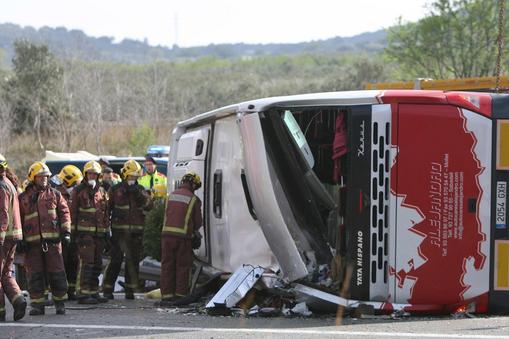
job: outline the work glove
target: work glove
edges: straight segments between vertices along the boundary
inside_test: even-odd
[[[27,249],[27,243],[23,240],[17,240],[16,243],[16,253],[21,254],[25,253]]]
[[[200,248],[201,244],[201,240],[202,238],[201,234],[197,231],[194,231],[191,239],[192,245],[192,249],[196,249]]]
[[[63,232],[61,235],[61,240],[64,245],[69,245],[71,242],[71,233],[67,232]]]

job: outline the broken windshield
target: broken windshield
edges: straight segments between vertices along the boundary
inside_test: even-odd
[[[314,168],[314,158],[305,136],[290,110],[284,110],[283,120],[291,135],[301,152],[304,157],[310,168]]]

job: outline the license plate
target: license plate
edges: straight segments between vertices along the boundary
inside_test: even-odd
[[[507,229],[506,219],[507,189],[507,182],[503,181],[497,181],[497,186],[496,190],[497,194],[496,205],[496,229]]]

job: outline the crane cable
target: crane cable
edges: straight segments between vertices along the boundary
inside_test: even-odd
[[[496,79],[496,89],[495,87],[496,92],[500,92],[500,82],[501,62],[503,50],[504,23],[505,0],[498,0],[499,8],[499,12],[498,31],[498,35],[497,39],[498,49],[496,61],[496,67],[495,71]]]

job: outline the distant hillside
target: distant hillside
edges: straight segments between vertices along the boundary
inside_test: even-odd
[[[242,43],[232,44],[223,44],[184,48],[175,47],[169,48],[161,46],[151,46],[144,42],[128,39],[115,44],[112,37],[103,37],[97,38],[88,36],[80,30],[69,30],[63,27],[54,28],[46,27],[35,29],[31,27],[22,27],[15,24],[6,23],[0,25],[0,47],[3,57],[0,63],[9,65],[13,55],[13,42],[18,39],[25,39],[35,42],[48,44],[53,53],[62,58],[75,58],[87,60],[113,61],[131,63],[147,63],[156,60],[171,60],[195,58],[210,56],[222,58],[235,58],[247,56],[280,55],[288,55],[304,53],[373,53],[381,51],[386,46],[386,32],[382,30],[357,35],[345,38],[339,37],[323,40],[290,44],[246,44]]]

